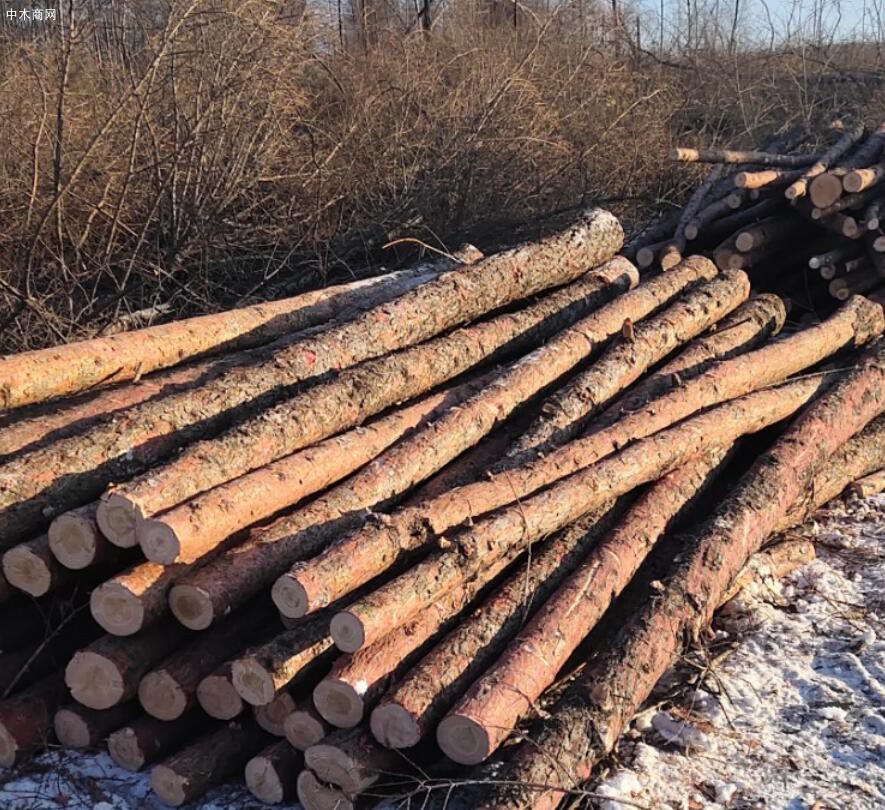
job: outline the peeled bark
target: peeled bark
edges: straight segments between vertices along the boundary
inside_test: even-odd
[[[634,285],[639,279],[633,266],[619,257],[518,312],[505,314],[413,347],[344,370],[328,382],[321,383],[239,425],[219,437],[192,445],[173,461],[109,492],[102,500],[98,513],[99,523],[113,542],[126,541],[129,535],[118,537],[121,525],[131,532],[137,521],[327,437],[357,425],[386,408],[419,395],[505,350],[511,352],[534,345]],[[139,538],[145,528],[138,525]]]
[[[108,753],[115,763],[126,770],[137,772],[147,765],[154,763],[169,753],[180,748],[196,735],[204,732],[210,725],[208,718],[198,710],[192,710],[180,718],[171,722],[161,721],[144,714],[110,734],[107,740]]]
[[[591,348],[622,328],[625,319],[639,319],[672,298],[694,280],[714,277],[716,271],[707,260],[696,257],[685,262],[679,269],[651,280],[606,306],[505,370],[492,386],[434,424],[431,429],[392,450],[389,466],[402,476],[402,470],[440,457],[444,453],[453,455],[472,444],[523,401],[560,377],[586,356]],[[360,546],[354,547],[353,536],[345,537],[318,557],[296,566],[274,584],[272,595],[282,613],[292,616],[318,605],[327,605],[385,569],[387,561]],[[731,283],[725,296],[732,309],[747,294],[746,286]],[[702,301],[714,311],[722,311],[722,305],[702,296]],[[594,367],[600,366],[619,351],[616,347],[608,351]],[[624,385],[628,373],[639,374],[633,367],[615,381],[612,386]],[[353,557],[356,547],[360,553]]]
[[[796,200],[805,196],[807,192],[809,183],[816,177],[824,173],[832,166],[862,138],[864,133],[864,128],[862,124],[856,124],[850,128],[827,150],[793,183],[786,189],[785,195],[788,200]]]
[[[189,709],[197,704],[197,686],[221,664],[236,655],[251,642],[262,635],[265,628],[274,624],[272,608],[264,600],[248,607],[227,619],[209,632],[203,634],[162,661],[142,677],[138,685],[138,699],[147,713],[161,720],[172,720],[181,716]]]
[[[228,661],[221,665],[212,673],[202,679],[197,688],[197,699],[204,712],[212,718],[222,720],[230,720],[239,715],[244,709],[244,702],[233,686],[232,662]]]
[[[233,721],[197,740],[153,767],[150,779],[151,789],[161,801],[176,808],[200,797],[210,788],[225,781],[242,770],[250,758],[271,742],[269,736],[257,726],[253,718],[247,715],[237,721]]]
[[[594,764],[613,747],[621,731],[683,648],[699,636],[739,573],[810,484],[814,474],[840,446],[885,409],[885,341],[880,341],[856,368],[843,375],[836,385],[801,414],[775,444],[759,459],[720,506],[679,561],[665,583],[621,631],[606,655],[582,673],[555,707],[553,716],[529,749],[522,749],[506,775],[507,788],[492,790],[492,798],[482,803],[482,808],[555,808],[562,797],[560,792],[587,778]],[[515,785],[547,785],[545,792]]]
[[[591,367],[578,375],[548,398],[535,421],[514,443],[508,451],[508,456],[529,458],[539,452],[548,452],[581,434],[591,418],[619,392],[638,380],[643,373],[679,346],[691,340],[724,317],[746,300],[750,291],[750,281],[742,271],[727,271],[720,276],[690,291],[668,308],[636,326],[631,337],[615,344]]]
[[[303,705],[298,707],[285,719],[284,726],[286,739],[294,748],[300,751],[305,751],[326,737],[332,730],[314,708],[312,704],[307,702]]]
[[[413,568],[348,607],[345,613],[352,637],[359,637],[365,647],[402,625],[433,603],[477,574],[478,570],[505,554],[515,552],[567,524],[612,497],[617,497],[643,484],[664,476],[713,444],[728,445],[745,433],[754,432],[788,417],[807,402],[827,384],[823,377],[801,379],[775,388],[769,388],[726,403],[640,441],[614,455],[560,481],[540,493],[481,519],[454,540],[455,549],[435,552]]]
[[[342,309],[352,305],[371,292],[372,287],[383,289],[398,277],[427,276],[430,267],[421,266],[402,272],[312,291],[290,298],[188,319],[120,334],[52,348],[22,353],[0,360],[0,409],[13,408],[96,387],[138,378],[152,371],[180,363],[189,358],[215,351],[228,351],[260,345],[280,336],[329,321]],[[396,292],[385,292],[384,300]]]
[[[4,577],[9,584],[33,597],[40,597],[72,581],[74,576],[71,571],[60,564],[50,550],[48,536],[42,535],[37,539],[14,546],[2,555],[2,566]]]
[[[290,394],[294,386],[306,380],[417,343],[496,308],[579,277],[589,268],[611,257],[621,245],[623,231],[614,216],[601,210],[591,210],[574,226],[537,244],[518,247],[450,272],[348,322],[287,345],[262,362],[230,369],[198,388],[143,403],[83,434],[19,457],[0,468],[0,533],[9,544],[42,527],[49,517],[95,499],[109,482],[126,480],[165,457],[184,444],[228,426],[248,412],[259,410]]]
[[[416,403],[399,409],[363,427],[358,427],[214,488],[155,518],[139,521],[136,533],[145,556],[151,561],[165,565],[192,563],[212,551],[238,531],[271,516],[343,478],[370,461],[411,431],[443,415],[446,411],[482,389],[491,377],[484,375],[476,380],[424,397]],[[253,448],[244,444],[244,453]]]
[[[0,766],[10,768],[44,745],[52,732],[53,719],[59,705],[65,699],[63,679],[56,672],[14,696],[0,702]]]
[[[245,782],[252,795],[265,804],[278,804],[296,798],[296,775],[303,763],[303,756],[289,745],[286,740],[275,742],[253,757],[246,763],[244,771]]]
[[[885,328],[885,319],[879,307],[858,297],[825,322],[748,354],[726,361],[618,421],[534,461],[506,469],[489,479],[460,487],[429,502],[405,509],[343,537],[319,556],[294,567],[273,586],[272,596],[283,614],[296,616],[323,606],[353,582],[365,581],[391,566],[401,552],[420,547],[431,538],[471,518],[500,507],[596,462],[632,441],[646,437],[702,409],[780,381],[811,366],[847,345],[864,343]]]
[[[65,681],[71,691],[72,696],[81,704],[94,709],[107,709],[135,696],[140,679],[157,663],[179,647],[187,643],[191,637],[186,630],[173,622],[164,622],[132,638],[123,638],[104,636],[75,654],[65,669]]]
[[[851,486],[852,492],[857,496],[863,498],[868,498],[881,493],[885,490],[885,468],[869,475],[855,482]]]
[[[131,701],[106,710],[92,710],[75,703],[68,704],[57,711],[54,717],[54,733],[63,747],[76,749],[94,749],[103,745],[109,734],[115,731],[138,715],[140,711],[136,701]]]
[[[97,503],[92,503],[61,515],[51,523],[48,532],[49,547],[53,555],[64,567],[74,570],[82,570],[98,564],[110,563],[121,559],[120,550],[106,540],[100,531],[96,519]]]
[[[647,490],[629,510],[619,523],[550,597],[539,606],[535,615],[501,656],[468,690],[437,728],[436,736],[441,749],[451,759],[462,764],[477,764],[490,756],[507,737],[521,716],[528,712],[611,604],[629,583],[652,548],[679,516],[682,509],[695,497],[726,454],[728,447],[717,450],[670,473]]]
[[[804,166],[814,163],[818,156],[814,155],[782,155],[760,151],[723,149],[717,148],[703,148],[699,149],[681,147],[671,150],[669,159],[681,162],[695,162],[737,164],[747,163],[765,166],[797,167]]]
[[[357,728],[337,731],[304,753],[305,763],[322,781],[338,787],[350,796],[359,795],[375,784],[383,773],[395,773],[403,770],[404,761],[397,753],[378,746],[365,730]]]
[[[372,713],[370,726],[373,736],[387,748],[408,748],[414,746],[431,731],[456,699],[465,692],[470,683],[496,659],[523,624],[532,609],[548,596],[583,558],[623,510],[609,505],[603,509],[593,511],[559,533],[539,550],[534,550],[529,564],[516,570],[455,628],[389,689]]]

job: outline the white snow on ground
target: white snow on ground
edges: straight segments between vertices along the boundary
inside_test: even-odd
[[[732,601],[721,614],[711,643],[707,672],[696,688],[684,689],[678,699],[652,706],[638,718],[618,749],[617,768],[589,789],[598,797],[590,802],[603,810],[622,810],[633,807],[717,810],[721,808],[805,810],[885,808],[885,495],[844,506],[839,503],[804,531],[817,541],[818,559],[780,585],[767,584]],[[53,752],[43,755],[0,781],[1,810],[154,810],[163,806],[149,795],[147,777],[117,769],[107,756]],[[245,810],[261,807],[243,787],[226,786],[212,792],[193,810]]]

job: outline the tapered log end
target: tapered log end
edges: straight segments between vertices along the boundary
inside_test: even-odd
[[[169,607],[176,619],[183,625],[192,630],[204,630],[211,626],[215,618],[212,601],[208,593],[200,588],[188,585],[176,585],[171,589],[168,598]]]
[[[112,543],[120,547],[127,548],[135,547],[138,543],[136,535],[136,528],[138,521],[142,516],[139,508],[120,493],[111,493],[101,500],[96,511],[96,520],[103,535]]]
[[[273,602],[283,615],[290,618],[298,618],[307,614],[310,608],[307,591],[290,573],[286,573],[277,579],[272,587],[271,594]]]
[[[320,718],[315,716],[312,712],[305,710],[296,710],[287,717],[284,724],[285,736],[289,743],[296,749],[300,751],[305,751],[312,746],[320,742],[327,735],[327,728]]]
[[[53,521],[48,530],[49,546],[55,558],[66,568],[74,570],[82,570],[92,565],[96,558],[98,546],[102,539],[96,536],[95,524],[81,515],[72,512],[60,515]]]
[[[413,747],[420,741],[420,730],[413,716],[398,704],[391,703],[378,706],[372,713],[370,719],[370,728],[373,735],[380,744],[390,749],[401,749]]]
[[[330,634],[337,647],[344,652],[353,653],[361,649],[365,642],[365,633],[361,620],[353,614],[347,611],[343,611],[334,615],[330,623]]]
[[[17,589],[34,597],[39,597],[48,593],[52,585],[52,573],[46,562],[27,545],[21,545],[12,548],[3,555],[2,562],[3,573],[8,583]]]
[[[126,770],[133,772],[138,772],[144,767],[146,758],[139,744],[136,733],[132,728],[127,726],[116,731],[109,735],[107,742],[108,754],[115,763]]]
[[[315,688],[313,694],[314,705],[322,718],[332,725],[341,728],[353,728],[362,721],[365,709],[365,703],[354,687],[343,681],[333,678],[325,678]]]
[[[160,720],[169,721],[176,719],[182,715],[188,707],[187,695],[176,680],[166,670],[156,670],[144,676],[139,683],[138,692],[138,700],[147,713]]]
[[[249,704],[255,706],[267,705],[275,698],[275,687],[270,673],[256,661],[250,658],[243,658],[234,662],[231,669],[233,686],[239,696]]]
[[[74,699],[81,704],[93,709],[107,709],[121,702],[125,695],[124,684],[119,670],[111,661],[96,653],[88,650],[83,650],[76,653],[68,664],[65,671],[65,681]]]
[[[97,623],[109,634],[117,636],[131,636],[144,627],[144,607],[138,598],[118,582],[111,580],[95,588],[90,596],[90,612]]]
[[[448,758],[455,762],[465,765],[475,765],[480,763],[488,757],[492,750],[491,744],[486,730],[470,718],[457,715],[450,715],[442,720],[437,728],[436,736],[439,747]]]
[[[354,804],[348,798],[344,792],[336,788],[322,783],[311,770],[303,770],[298,777],[296,787],[298,799],[305,810],[353,810]]]
[[[12,733],[6,727],[4,723],[0,722],[0,767],[7,768],[11,768],[15,764],[19,754],[19,747]]]
[[[204,678],[197,687],[197,700],[204,712],[212,718],[220,720],[231,720],[237,716],[243,711],[244,705],[243,701],[228,678],[222,675],[213,674]]]
[[[67,748],[84,749],[89,747],[93,744],[87,723],[76,712],[63,708],[57,711],[54,717],[53,723],[56,736],[61,744]]]
[[[139,522],[137,530],[138,542],[147,559],[153,562],[164,565],[172,565],[178,560],[181,552],[181,545],[173,528],[159,520],[150,519]]]
[[[151,789],[162,802],[173,807],[178,807],[185,803],[187,781],[186,777],[178,774],[170,768],[164,765],[157,765],[151,770],[150,781]]]
[[[280,804],[284,799],[286,791],[281,779],[281,775],[277,771],[272,762],[262,755],[257,755],[248,761],[244,770],[244,776],[246,784],[251,793],[260,801],[267,804]]]

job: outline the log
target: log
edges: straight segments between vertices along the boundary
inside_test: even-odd
[[[856,169],[846,174],[843,180],[843,186],[846,192],[855,194],[871,188],[881,183],[885,178],[885,164],[879,163],[872,166]]]
[[[799,178],[803,173],[802,169],[787,170],[783,169],[768,169],[755,171],[750,170],[738,172],[734,177],[734,183],[737,188],[748,190],[770,190],[787,186]]]
[[[105,710],[92,710],[75,703],[71,703],[58,709],[53,720],[55,734],[62,747],[76,749],[97,749],[104,744],[109,734],[117,730],[137,716],[140,712],[136,701],[131,701]]]
[[[687,343],[727,315],[747,299],[750,291],[750,281],[742,271],[727,271],[720,276],[690,291],[668,308],[636,326],[632,338],[621,341],[612,347],[590,368],[574,377],[564,386],[548,397],[536,419],[508,449],[508,457],[528,460],[540,453],[550,452],[583,432],[589,421],[617,394],[638,380],[642,374],[682,344]]]
[[[167,758],[152,768],[150,778],[151,789],[161,801],[170,806],[177,807],[200,797],[210,788],[225,781],[242,770],[251,757],[271,742],[269,736],[259,728],[252,718],[247,715],[242,719],[228,723]]]
[[[816,207],[811,209],[811,220],[815,220],[825,219],[841,211],[848,210],[858,210],[864,208],[871,197],[871,190],[853,194],[845,194],[833,204],[826,208],[818,208]]]
[[[588,777],[593,765],[613,747],[623,728],[682,649],[697,638],[727,594],[732,583],[794,503],[807,489],[815,472],[845,442],[885,408],[885,341],[879,341],[860,363],[800,415],[766,453],[762,455],[715,512],[677,562],[671,575],[621,631],[605,655],[580,675],[555,708],[553,718],[533,741],[531,750],[522,750],[505,776],[506,790],[491,790],[492,796],[480,804],[484,808],[555,808],[561,799],[561,791]],[[543,793],[523,786],[547,785]]]
[[[523,624],[534,607],[546,598],[583,558],[600,537],[622,512],[620,506],[610,506],[593,511],[557,534],[538,551],[533,550],[530,566],[518,568],[455,628],[389,689],[371,715],[370,728],[375,739],[387,748],[401,749],[415,746],[428,734],[460,695],[496,659]]]
[[[388,464],[401,475],[403,468],[426,456],[438,458],[444,445],[460,449],[478,441],[480,431],[490,431],[495,419],[510,413],[521,402],[559,378],[585,356],[589,348],[622,328],[625,319],[637,320],[672,298],[692,280],[714,277],[716,271],[707,260],[694,256],[679,269],[661,275],[623,296],[507,369],[490,388],[435,424],[422,445],[413,439],[393,451],[404,460]],[[385,569],[389,561],[361,547],[358,557],[354,558],[354,538],[346,536],[315,559],[295,566],[274,584],[271,596],[284,615],[297,616],[310,605],[327,605]],[[650,337],[635,342],[636,352],[616,346],[608,350],[593,368],[603,368],[601,390],[606,387],[609,396],[637,377],[651,356],[663,357],[658,346],[664,313],[651,321],[657,325],[641,333]],[[714,281],[709,293],[693,292],[684,308],[680,302],[673,306],[685,317],[686,325],[679,335],[696,333],[737,305],[748,294],[747,279],[728,278],[721,285]],[[413,453],[419,446],[421,455],[416,459]],[[359,559],[360,567],[351,563]]]
[[[647,246],[669,238],[675,230],[681,218],[681,211],[675,210],[666,215],[662,215],[651,221],[637,234],[624,245],[621,254],[630,260],[636,262],[639,250]]]
[[[402,286],[396,279],[420,278],[425,281],[436,274],[425,264],[405,271],[318,290],[285,299],[183,320],[126,333],[24,353],[0,359],[0,409],[10,409],[101,386],[139,378],[143,375],[213,351],[227,351],[257,346],[278,337],[329,321],[343,308],[356,304],[375,287],[394,290],[383,292],[381,300],[386,300]]]
[[[846,130],[842,136],[814,162],[812,166],[804,171],[801,177],[786,188],[785,197],[791,201],[799,199],[806,195],[809,183],[816,177],[824,173],[832,166],[863,137],[864,129],[862,124],[856,124]]]
[[[454,550],[436,551],[408,571],[354,603],[333,618],[332,630],[346,622],[348,647],[357,648],[367,646],[408,621],[453,588],[460,587],[480,569],[506,553],[515,552],[599,506],[605,500],[625,494],[636,487],[661,477],[715,443],[722,445],[733,443],[739,436],[783,420],[827,385],[825,377],[810,377],[760,391],[726,403],[637,442],[617,454],[569,476],[536,495],[484,517],[454,540]]]
[[[269,517],[338,481],[363,466],[410,432],[443,415],[447,409],[456,406],[488,384],[493,376],[488,374],[463,384],[424,397],[414,404],[396,410],[365,426],[352,429],[205,492],[154,518],[138,520],[136,534],[147,560],[164,565],[190,564],[211,552],[238,531]]]
[[[48,532],[49,548],[56,559],[66,568],[73,570],[83,570],[95,565],[115,563],[122,559],[118,548],[107,541],[100,531],[96,519],[97,503],[91,503],[61,515],[50,524]]]
[[[246,785],[254,797],[265,804],[278,804],[289,801],[296,797],[296,774],[303,764],[303,755],[291,747],[286,740],[274,742],[249,760],[245,765],[244,774]]]
[[[217,438],[196,443],[171,462],[105,494],[97,512],[100,526],[113,543],[131,544],[136,524],[149,516],[329,436],[359,424],[388,407],[416,397],[504,351],[517,351],[534,345],[635,284],[638,278],[633,266],[620,257],[520,311],[505,314],[393,354],[355,366],[260,414]],[[148,527],[138,525],[139,542]]]
[[[190,636],[186,630],[173,622],[163,622],[131,638],[104,636],[75,654],[65,669],[65,680],[73,698],[83,705],[95,709],[107,709],[136,696],[139,680],[158,662],[182,645],[188,643]]]
[[[107,739],[108,752],[112,760],[118,765],[128,771],[137,772],[146,766],[159,760],[171,752],[180,748],[196,735],[204,733],[209,725],[209,720],[200,710],[192,710],[180,718],[170,722],[160,721],[146,715],[141,715],[131,722],[110,734]]]
[[[786,241],[792,241],[797,236],[807,230],[807,225],[800,217],[781,217],[775,216],[764,220],[739,232],[735,239],[735,246],[741,253],[749,253],[755,250],[780,244]]]
[[[859,295],[874,289],[881,284],[882,279],[876,267],[868,265],[850,272],[846,275],[833,279],[828,288],[831,295],[838,300],[845,301],[853,295]]]
[[[341,790],[321,782],[311,770],[303,770],[299,775],[296,782],[298,801],[305,810],[354,810],[355,805],[351,799]]]
[[[878,231],[880,227],[880,214],[885,198],[880,198],[872,201],[867,208],[864,217],[865,228],[870,231]]]
[[[539,606],[535,615],[501,656],[467,691],[437,727],[436,736],[440,748],[450,759],[461,764],[477,764],[488,758],[508,736],[519,720],[554,681],[559,671],[600,619],[605,611],[629,583],[655,544],[678,520],[684,508],[698,493],[724,459],[727,449],[713,449],[710,453],[675,470],[650,487],[637,501],[618,524],[554,593]]]
[[[52,732],[53,717],[59,705],[64,698],[64,685],[59,673],[54,673],[41,680],[14,696],[0,701],[0,767],[11,768],[44,745]]]
[[[705,235],[704,229],[711,223],[728,215],[736,209],[735,202],[741,201],[732,195],[728,195],[698,210],[693,219],[686,223],[684,233],[686,240],[692,241]]]
[[[737,164],[748,163],[762,166],[787,167],[792,168],[806,166],[814,163],[818,159],[818,155],[782,155],[760,151],[723,149],[710,147],[698,149],[678,147],[670,151],[670,160],[682,162],[695,162]]]
[[[668,271],[680,265],[687,248],[686,239],[683,233],[679,233],[674,239],[667,243],[661,251],[658,257],[659,263],[663,271]]]
[[[885,468],[869,475],[855,482],[851,486],[852,493],[861,498],[869,498],[879,494],[885,491]]]
[[[204,712],[212,718],[222,720],[230,720],[239,715],[244,709],[244,702],[233,686],[232,661],[228,661],[221,665],[211,674],[203,678],[197,688],[197,699]]]
[[[703,229],[698,233],[698,238],[703,239],[704,243],[714,245],[733,235],[737,231],[745,227],[783,210],[785,205],[781,199],[775,198],[767,198],[742,209],[743,201],[739,201],[738,209],[716,220],[704,225]]]
[[[305,765],[323,781],[339,788],[352,797],[364,792],[377,782],[381,775],[403,771],[404,761],[396,752],[379,747],[365,730],[357,728],[337,731],[304,752]]]
[[[142,677],[138,685],[138,699],[147,713],[161,720],[174,720],[197,704],[197,689],[201,681],[216,670],[218,666],[234,656],[257,638],[266,634],[265,629],[274,625],[272,608],[262,599],[256,604],[248,606],[162,661]]]
[[[130,409],[124,418],[110,419],[80,435],[22,455],[0,467],[0,534],[9,545],[39,531],[49,518],[95,499],[112,480],[124,481],[166,457],[186,443],[230,425],[233,421],[289,395],[297,383],[422,341],[501,306],[580,277],[587,269],[611,257],[621,246],[623,232],[615,217],[597,209],[585,212],[574,226],[535,245],[520,246],[442,275],[383,306],[371,309],[353,320],[292,343],[249,366],[231,368],[200,387],[147,402]]]
[[[13,587],[33,597],[40,597],[65,585],[73,579],[72,572],[60,564],[50,551],[48,537],[42,535],[34,540],[14,546],[3,554],[2,559],[3,574],[7,582]]]
[[[825,266],[834,265],[857,257],[861,255],[862,249],[858,244],[849,242],[849,243],[838,245],[825,253],[813,255],[808,259],[808,266],[813,269],[820,269]]]
[[[365,581],[391,566],[401,552],[414,549],[473,516],[492,511],[594,463],[636,439],[647,437],[702,409],[780,381],[819,362],[850,343],[863,344],[885,328],[882,311],[874,304],[858,297],[821,325],[812,327],[769,346],[724,362],[619,421],[547,455],[518,467],[508,467],[499,476],[454,490],[431,502],[400,511],[392,520],[367,525],[364,530],[344,536],[315,559],[296,565],[273,586],[272,594],[275,604],[286,615],[303,615],[305,611],[321,608],[334,593],[331,584]],[[359,559],[358,567],[351,562]]]
[[[655,262],[658,256],[665,247],[670,244],[670,238],[663,241],[644,246],[637,251],[636,256],[636,264],[641,269],[646,269],[652,266]]]
[[[285,736],[290,745],[300,751],[305,751],[326,737],[332,730],[318,713],[311,703],[306,703],[298,707],[287,717],[284,723]]]
[[[269,704],[253,707],[253,714],[260,727],[268,733],[276,737],[286,737],[285,723],[290,714],[296,710],[297,706],[296,700],[290,692],[282,691],[277,694]]]

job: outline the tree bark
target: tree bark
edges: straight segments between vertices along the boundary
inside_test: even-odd
[[[89,708],[106,709],[116,705],[136,695],[139,681],[153,666],[191,638],[186,630],[173,622],[163,622],[132,638],[123,638],[104,636],[75,654],[66,667],[65,680],[75,700]]]
[[[201,712],[195,709],[174,721],[161,721],[146,715],[142,715],[113,732],[107,737],[107,749],[112,760],[118,765],[128,771],[137,772],[147,765],[154,763],[171,752],[179,749],[198,734],[204,733],[210,725],[209,719]]]
[[[10,768],[44,745],[47,739],[51,735],[54,715],[64,698],[64,684],[60,674],[54,673],[14,696],[0,702],[0,766]]]
[[[94,499],[108,483],[127,479],[198,437],[221,430],[250,411],[259,410],[286,396],[304,380],[415,344],[496,308],[579,277],[589,268],[611,257],[621,245],[623,232],[615,217],[599,209],[586,212],[576,225],[537,244],[518,247],[452,271],[350,321],[284,347],[261,363],[230,369],[199,388],[143,403],[127,411],[124,417],[108,420],[84,434],[57,442],[47,448],[22,455],[0,468],[0,532],[8,545],[40,529],[50,517]]]
[[[244,717],[226,724],[209,734],[197,740],[153,767],[150,779],[151,789],[165,804],[177,807],[201,797],[208,789],[225,781],[242,770],[250,758],[273,740],[249,716]]]
[[[138,698],[145,711],[159,720],[174,720],[197,704],[197,688],[204,677],[213,673],[218,666],[238,653],[257,637],[266,635],[265,628],[275,626],[274,612],[269,604],[263,600],[243,609],[162,661],[142,677],[138,685]]]
[[[106,710],[93,710],[74,703],[67,704],[59,709],[54,716],[54,728],[57,739],[65,748],[82,749],[96,749],[103,745],[109,735],[141,713],[136,701],[129,701]]]
[[[632,286],[639,280],[635,270],[625,259],[617,258],[518,312],[505,314],[427,342],[353,367],[258,415],[217,438],[196,443],[164,467],[153,470],[127,484],[116,487],[103,497],[97,518],[113,542],[129,539],[116,536],[115,526],[134,527],[142,519],[322,439],[358,424],[388,407],[422,394],[503,351],[509,352],[534,345]],[[138,525],[139,540],[144,533],[145,525]]]
[[[737,164],[748,163],[763,166],[788,167],[792,168],[810,165],[818,159],[818,155],[785,155],[749,150],[737,150],[713,148],[705,148],[697,149],[680,147],[672,150],[670,154],[670,160],[682,162],[696,162]]]
[[[848,129],[836,143],[822,154],[810,168],[806,169],[802,176],[789,186],[785,190],[785,195],[788,200],[796,200],[805,196],[807,192],[809,183],[816,177],[824,173],[832,166],[863,137],[864,129],[862,124],[858,124]]]
[[[557,534],[539,551],[533,551],[530,564],[517,570],[399,680],[390,688],[372,713],[370,727],[375,739],[388,748],[409,748],[418,744],[436,725],[453,703],[468,687],[501,653],[523,624],[533,608],[548,596],[583,558],[623,510],[609,503],[602,509],[593,511]]]
[[[518,405],[575,367],[593,347],[621,329],[625,319],[639,319],[672,298],[693,281],[714,276],[716,271],[706,259],[690,259],[678,270],[659,276],[604,307],[505,370],[492,386],[434,424],[431,429],[394,449],[389,464],[401,476],[404,470],[445,455],[452,457],[477,441]],[[391,562],[384,556],[377,556],[353,537],[346,537],[314,559],[298,564],[274,584],[272,592],[275,603],[285,615],[296,616],[319,606],[327,605],[384,570]],[[596,366],[604,362],[616,349],[611,349]]]
[[[244,771],[245,782],[252,795],[264,804],[279,804],[296,798],[296,774],[303,765],[303,757],[301,753],[292,748],[285,739],[273,743],[247,762]]]
[[[536,614],[492,666],[476,680],[438,726],[436,736],[441,749],[451,759],[461,764],[476,764],[488,758],[503,742],[517,723],[553,681],[564,664],[631,580],[655,544],[679,517],[683,509],[698,493],[727,454],[728,447],[711,449],[710,453],[675,470],[650,487],[637,501],[618,524],[551,596],[539,606]]]
[[[714,611],[728,595],[730,585],[813,480],[813,476],[837,449],[885,409],[885,341],[880,341],[860,363],[798,417],[770,450],[761,456],[703,528],[659,591],[618,634],[607,654],[581,674],[555,708],[553,717],[528,749],[519,753],[505,778],[509,786],[482,803],[482,808],[555,808],[562,797],[561,791],[586,778],[600,757],[611,750],[624,727],[673,660],[708,624]],[[509,785],[548,785],[545,792]]]

